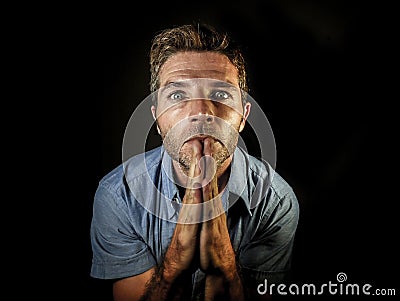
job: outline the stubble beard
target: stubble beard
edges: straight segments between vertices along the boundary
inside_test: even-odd
[[[161,131],[161,136],[164,147],[173,160],[178,162],[181,169],[187,176],[192,162],[196,158],[193,158],[193,153],[189,145],[185,143],[181,146],[177,144],[177,140],[172,137],[166,141],[165,136],[167,135]],[[218,140],[214,143],[213,157],[215,161],[217,169],[223,165],[227,159],[231,156],[233,151],[236,146],[237,142],[233,137],[229,142],[231,151],[221,142]],[[173,151],[179,149],[179,152]]]
[[[184,145],[180,150],[178,156],[178,161],[182,170],[187,175],[189,171],[191,163],[194,160],[192,152],[190,150],[186,150]],[[219,142],[215,143],[220,146],[217,151],[214,151],[213,156],[217,169],[223,165],[225,161],[229,158],[231,154],[229,153],[228,149]]]
[[[174,130],[171,133],[171,129],[163,130],[161,128],[157,123],[162,142],[166,151],[174,161],[178,162],[181,169],[187,176],[193,159],[194,161],[192,147],[186,143],[186,139],[188,139],[194,135],[202,135],[213,138],[215,142],[213,146],[213,156],[217,169],[223,165],[233,153],[237,145],[239,136],[239,126],[235,127],[226,125],[221,129],[218,130],[214,127],[209,127],[202,130],[191,128],[181,127],[180,130]]]

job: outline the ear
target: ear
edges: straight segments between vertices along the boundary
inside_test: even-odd
[[[156,108],[153,104],[151,107],[151,112],[154,120],[157,121],[156,114]],[[158,134],[162,135],[161,134],[161,132],[157,122],[156,121],[156,125]]]
[[[250,113],[251,107],[251,103],[247,102],[244,107],[243,118],[239,127],[239,132],[241,132],[244,128],[246,121]]]
[[[156,120],[156,108],[153,104],[151,107],[151,112],[154,120]]]

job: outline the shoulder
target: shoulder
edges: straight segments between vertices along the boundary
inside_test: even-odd
[[[245,152],[243,152],[246,159],[250,174],[254,179],[257,179],[269,184],[269,185],[279,197],[284,197],[288,193],[293,193],[293,189],[291,185],[278,173],[270,163],[253,156]]]
[[[128,183],[135,180],[139,178],[147,178],[143,175],[151,174],[154,169],[157,168],[160,163],[161,159],[161,147],[158,147],[141,154],[135,155],[131,157],[124,162],[119,165],[109,172],[102,178],[100,180],[98,186],[98,190],[105,189],[113,193],[121,193],[121,189],[125,189],[127,184]]]
[[[250,183],[250,187],[253,187],[252,191],[253,197],[256,195],[260,196],[260,192],[262,197],[258,199],[257,203],[263,207],[267,212],[279,208],[290,208],[290,211],[297,215],[299,210],[298,201],[293,188],[273,167],[270,163],[255,157],[245,152],[243,152],[247,162]],[[251,201],[255,203],[255,200]]]

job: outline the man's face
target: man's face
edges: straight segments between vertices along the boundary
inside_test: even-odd
[[[172,158],[180,163],[184,171],[189,169],[190,163],[193,158],[193,147],[202,149],[206,138],[212,142],[212,152],[218,166],[222,165],[232,154],[237,144],[239,134],[242,130],[250,110],[250,104],[243,105],[238,80],[238,74],[236,69],[231,63],[228,58],[221,54],[208,52],[182,52],[170,57],[162,67],[160,73],[160,88],[157,92],[157,107],[152,107],[153,114],[157,121],[157,125],[165,147]]]

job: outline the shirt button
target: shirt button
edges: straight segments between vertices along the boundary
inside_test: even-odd
[[[174,197],[171,201],[171,205],[173,209],[177,211],[178,209],[179,211],[179,202],[178,198]]]

